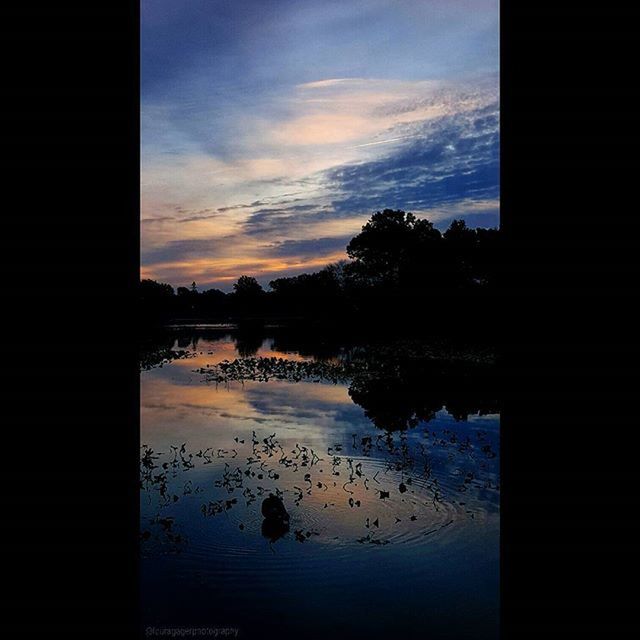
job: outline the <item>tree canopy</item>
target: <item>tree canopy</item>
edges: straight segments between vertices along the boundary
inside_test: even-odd
[[[259,296],[265,292],[262,287],[258,282],[256,278],[250,276],[242,275],[233,286],[233,290],[236,295],[241,297],[252,298]]]
[[[375,213],[346,247],[347,260],[328,265],[316,272],[270,280],[267,292],[254,276],[241,275],[233,286],[233,291],[227,294],[215,288],[199,292],[195,283],[177,288],[176,295],[170,285],[147,280],[141,281],[140,286],[144,309],[152,315],[160,310],[166,315],[238,317],[280,316],[341,317],[355,313],[366,319],[381,313],[407,314],[418,305],[430,304],[439,308],[442,315],[444,306],[477,304],[484,299],[488,300],[496,286],[496,266],[499,262],[500,234],[499,229],[469,228],[463,220],[453,220],[443,234],[428,220],[400,210],[386,209]]]

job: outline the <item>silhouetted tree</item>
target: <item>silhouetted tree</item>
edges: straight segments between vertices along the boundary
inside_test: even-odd
[[[315,273],[276,279],[270,282],[275,308],[289,313],[306,315],[310,313],[322,316],[338,312],[345,301],[344,292],[337,267],[331,265]]]
[[[345,248],[350,259],[332,264],[316,272],[273,279],[268,294],[254,277],[242,275],[234,285],[231,295],[215,289],[199,293],[194,281],[189,288],[179,286],[175,296],[171,286],[149,280],[140,282],[143,307],[167,314],[184,314],[241,320],[257,320],[270,315],[328,320],[338,324],[347,317],[365,324],[411,319],[414,324],[424,317],[415,315],[419,308],[429,309],[429,325],[451,332],[453,323],[460,322],[471,307],[476,311],[474,325],[488,321],[495,308],[492,296],[496,289],[497,267],[500,263],[500,231],[496,229],[472,229],[462,220],[454,220],[443,234],[428,220],[400,210],[385,209],[375,213]]]
[[[347,246],[347,254],[355,261],[351,271],[356,278],[368,281],[370,285],[382,285],[388,287],[408,287],[414,289],[419,286],[436,283],[443,278],[442,259],[442,236],[430,221],[416,218],[413,214],[398,210],[385,209],[384,211],[375,213],[367,224],[363,226],[361,233],[354,237]]]
[[[254,277],[243,275],[238,280],[233,286],[233,293],[229,295],[233,311],[242,316],[260,314],[264,311],[265,293],[262,287]]]
[[[384,211],[375,213],[370,220],[362,227],[362,231],[349,242],[346,250],[349,257],[359,262],[367,273],[371,276],[378,277],[388,280],[393,279],[397,276],[400,265],[411,243],[411,237],[416,218],[410,212],[407,216],[404,211],[385,209]]]
[[[174,311],[174,291],[171,285],[154,281],[150,279],[143,279],[140,283],[140,294],[141,314],[144,319],[149,320],[159,319]]]
[[[171,298],[174,294],[174,290],[172,286],[164,283],[160,283],[150,279],[143,279],[140,283],[140,294],[142,300],[163,299]]]
[[[254,277],[242,275],[233,286],[234,293],[239,296],[250,298],[256,298],[265,292],[262,287]]]
[[[228,296],[222,291],[218,289],[208,289],[199,294],[198,299],[200,309],[205,316],[222,319],[222,318],[228,311]]]

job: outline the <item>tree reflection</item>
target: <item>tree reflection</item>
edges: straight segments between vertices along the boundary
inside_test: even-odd
[[[260,323],[245,323],[236,329],[202,330],[191,328],[155,335],[152,349],[150,340],[145,344],[141,356],[141,368],[160,366],[172,359],[189,356],[201,340],[216,341],[231,335],[240,358],[200,370],[207,380],[218,383],[240,380],[266,381],[276,379],[294,382],[308,380],[347,384],[350,399],[363,409],[367,418],[379,429],[396,431],[414,428],[421,422],[430,422],[443,408],[457,421],[466,421],[470,416],[498,413],[500,406],[495,362],[491,353],[476,346],[455,346],[451,344],[435,344],[422,340],[367,343],[350,340],[331,334],[317,335],[276,328],[267,329]],[[282,353],[282,358],[256,357],[266,339],[271,340],[271,350]],[[292,352],[314,359],[300,362],[286,359]]]
[[[377,428],[391,431],[402,430],[415,427],[422,421],[427,422],[434,418],[437,412],[444,407],[441,399],[431,397],[421,389],[412,388],[402,380],[392,379],[360,378],[355,380],[350,386],[348,392],[353,402],[363,408],[366,416]]]
[[[241,358],[247,358],[255,356],[265,340],[264,327],[261,325],[241,325],[234,334],[233,338],[236,349]]]

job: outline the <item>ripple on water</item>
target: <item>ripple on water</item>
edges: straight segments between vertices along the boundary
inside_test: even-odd
[[[458,550],[464,548],[468,525],[483,526],[493,515],[484,502],[465,495],[466,500],[458,500],[459,478],[448,473],[431,479],[419,473],[407,473],[389,467],[389,461],[383,458],[350,456],[351,466],[342,455],[340,465],[334,467],[326,464],[296,472],[279,469],[280,476],[277,481],[261,482],[243,475],[243,487],[250,487],[257,496],[259,485],[264,492],[247,506],[239,488],[229,492],[218,489],[217,495],[188,496],[176,516],[187,542],[181,551],[184,573],[197,569],[204,577],[223,577],[231,584],[243,581],[250,575],[256,585],[269,583],[276,575],[293,577],[304,572],[316,563],[325,562],[329,553],[332,568],[353,567],[355,547],[368,558],[370,553],[398,552],[420,548],[422,553],[443,552],[452,544]],[[291,517],[288,533],[272,542],[263,536],[260,506],[263,498],[278,486]],[[220,459],[194,470],[190,477],[193,485],[212,486],[226,469],[234,469],[235,460]],[[209,499],[223,499],[231,496],[239,498],[233,507],[213,517],[203,517],[198,507]],[[333,580],[329,571],[324,579],[329,583]],[[309,481],[301,481],[306,472],[310,474]]]
[[[371,553],[397,553],[418,548],[421,553],[442,553],[454,547],[459,553],[481,529],[497,531],[499,496],[495,488],[497,469],[494,465],[479,472],[477,460],[452,461],[450,450],[444,456],[432,455],[433,468],[427,466],[422,456],[425,450],[418,441],[402,440],[402,446],[385,451],[374,447],[369,455],[360,456],[344,451],[322,453],[320,461],[295,468],[280,464],[282,455],[293,456],[293,444],[283,442],[284,447],[270,455],[262,450],[262,435],[257,443],[258,455],[252,448],[251,436],[244,434],[244,445],[236,441],[229,447],[209,450],[208,457],[183,455],[196,465],[190,468],[179,464],[169,469],[170,494],[175,493],[183,498],[161,511],[175,518],[175,525],[186,541],[180,549],[183,571],[196,570],[208,576],[224,576],[232,581],[245,579],[250,574],[259,584],[275,575],[293,575],[316,563],[329,561],[336,570],[353,565],[355,556],[369,557]],[[276,541],[263,536],[260,504],[270,491],[280,491],[291,518],[288,532]],[[211,501],[234,499],[233,507],[210,516],[202,514],[201,507]],[[153,517],[156,506],[152,500],[142,500],[143,514]],[[240,476],[241,486],[221,483],[225,473]],[[202,491],[184,495],[186,485]],[[247,463],[250,458],[258,459],[255,464]]]

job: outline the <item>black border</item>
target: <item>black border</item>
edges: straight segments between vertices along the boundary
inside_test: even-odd
[[[9,321],[4,358],[5,419],[3,423],[5,463],[3,470],[8,496],[5,555],[8,559],[5,597],[12,616],[4,622],[12,637],[60,635],[64,637],[137,637],[138,451],[139,447],[136,297],[139,269],[139,14],[137,2],[71,2],[32,2],[3,7],[3,106],[5,130],[1,167],[10,202],[3,209],[3,252],[4,318]],[[111,434],[105,447],[104,433]]]
[[[636,511],[634,432],[636,386],[632,382],[638,350],[638,317],[633,305],[638,279],[635,216],[630,206],[635,170],[626,157],[637,148],[633,93],[634,25],[629,6],[617,1],[606,3],[512,2],[502,0],[502,225],[508,241],[503,271],[503,377],[507,400],[502,421],[502,574],[503,634],[505,638],[542,637],[552,633],[569,637],[615,637],[637,627],[631,616],[637,591],[623,576],[632,577],[638,565]]]
[[[115,2],[35,2],[3,9],[3,100],[5,132],[1,168],[10,200],[3,215],[3,296],[9,326],[3,358],[5,409],[3,454],[8,516],[5,521],[9,620],[5,623],[14,637],[57,632],[66,637],[137,637],[137,505],[138,414],[136,288],[138,278],[139,124],[139,15],[137,2]],[[634,81],[635,27],[630,3],[571,3],[502,1],[502,224],[509,241],[503,269],[502,371],[507,397],[503,418],[503,638],[537,637],[550,632],[573,636],[609,637],[636,628],[632,615],[637,592],[618,576],[637,576],[636,455],[631,440],[636,414],[637,313],[634,308],[638,277],[634,207],[637,161],[624,159],[637,149]],[[112,436],[107,447],[102,438],[106,429]]]

